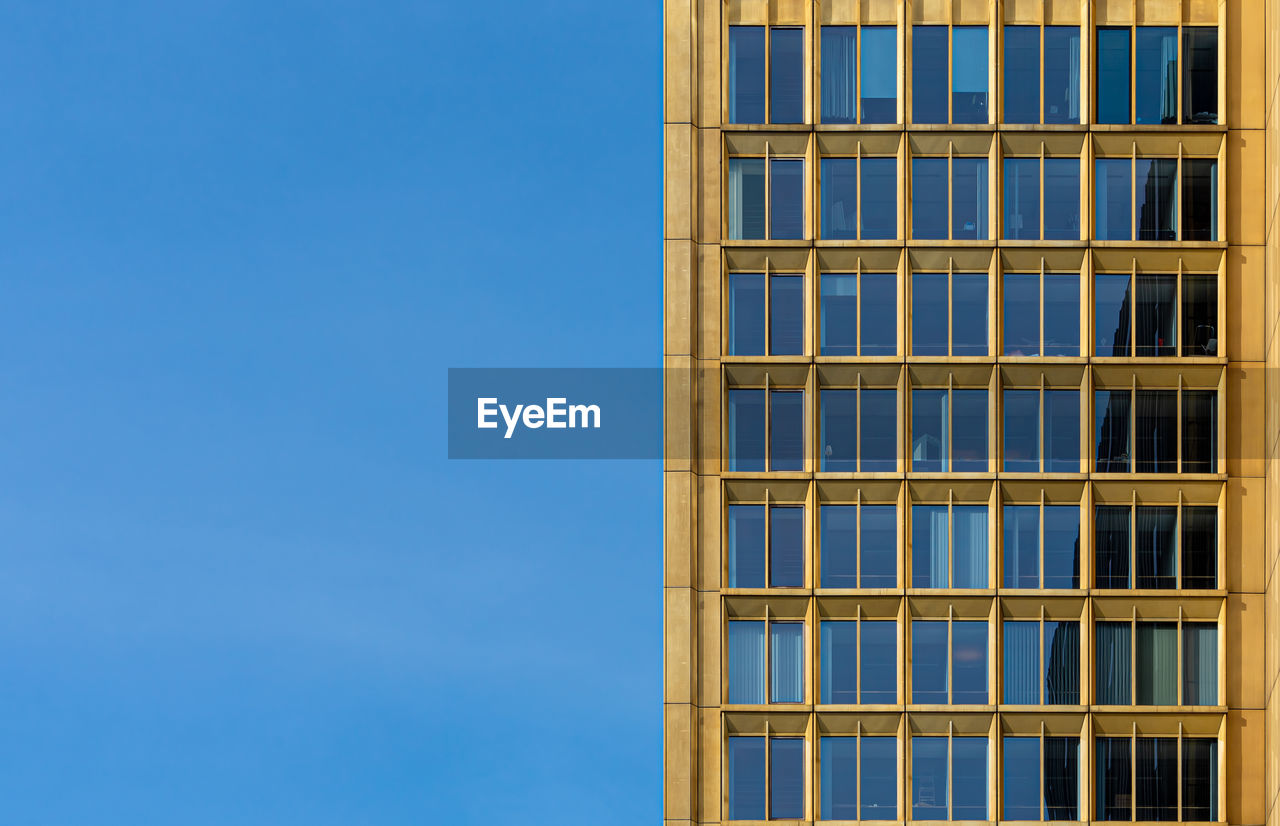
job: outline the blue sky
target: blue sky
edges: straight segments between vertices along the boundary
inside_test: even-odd
[[[660,351],[660,3],[243,2],[7,2],[0,8],[0,473],[0,823],[25,824],[235,824],[606,823],[654,823],[660,816],[660,470],[656,463],[446,461],[444,394],[447,366],[656,366]]]

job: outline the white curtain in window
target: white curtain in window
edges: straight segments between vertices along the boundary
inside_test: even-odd
[[[803,624],[796,622],[773,622],[770,629],[771,634],[772,669],[771,680],[771,702],[803,702]]]
[[[953,543],[954,555],[953,588],[989,588],[987,572],[988,544],[988,516],[986,507],[956,507],[953,513],[954,530]]]
[[[1128,623],[1116,622],[1099,622],[1097,626],[1096,685],[1098,703],[1104,705],[1126,705],[1130,703],[1130,627]]]
[[[940,588],[948,588],[948,565],[949,561],[948,544],[948,517],[946,506],[938,508],[931,509],[927,516],[930,522],[930,541],[928,549],[921,549],[928,555],[929,567],[929,587]]]
[[[729,158],[727,203],[728,207],[728,238],[733,239],[741,239],[743,235],[743,198],[744,164],[742,159]]]
[[[1070,121],[1078,124],[1080,112],[1079,102],[1081,81],[1080,76],[1080,39],[1078,32],[1070,39],[1068,51],[1069,58],[1068,81],[1068,113]]]
[[[1212,623],[1190,623],[1183,626],[1184,653],[1184,675],[1183,705],[1218,705],[1217,639],[1218,635],[1217,625]]]
[[[765,621],[730,621],[728,625],[728,643],[729,703],[761,704],[766,702],[766,648]]]
[[[1137,687],[1136,703],[1140,705],[1177,705],[1177,626],[1173,623],[1148,623],[1137,623],[1136,630],[1136,662],[1135,666]]]
[[[1032,705],[1039,703],[1039,622],[1004,622],[1004,675],[1004,703]]]

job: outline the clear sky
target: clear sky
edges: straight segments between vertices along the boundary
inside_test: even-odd
[[[58,824],[652,824],[660,819],[660,470],[656,462],[451,462],[446,459],[445,382],[447,366],[657,366],[661,347],[660,2],[185,0],[181,2],[7,0],[0,10],[0,821],[7,826]]]

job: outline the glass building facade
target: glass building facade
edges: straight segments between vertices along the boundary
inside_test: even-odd
[[[1268,170],[1263,58],[1264,4],[1166,0],[996,1],[942,0],[667,0],[665,266],[667,398],[665,629],[665,815],[669,823],[793,821],[1100,821],[1268,823],[1280,773],[1267,713],[1280,647],[1271,652],[1270,561],[1280,549],[1280,488],[1271,477],[1280,427],[1280,383],[1267,379],[1280,279],[1270,272]]]

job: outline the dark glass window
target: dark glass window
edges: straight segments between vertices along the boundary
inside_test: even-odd
[[[1052,357],[1063,356],[1080,356],[1080,325],[1079,318],[1080,284],[1078,274],[1048,274],[1044,275],[1044,355]]]
[[[856,356],[858,352],[859,314],[858,274],[824,274],[821,279],[820,330],[820,355]]]
[[[765,351],[766,308],[765,289],[765,275],[758,273],[736,273],[729,276],[729,314],[728,346],[730,355],[763,355]]]
[[[1038,390],[1004,390],[1004,417],[1003,428],[1004,432],[1003,469],[1007,472],[1038,472],[1040,468],[1039,437],[1040,402]]]
[[[821,414],[821,436],[822,451],[819,458],[821,471],[843,471],[852,472],[857,470],[857,390],[847,389],[823,389],[820,394]]]
[[[766,543],[766,507],[762,505],[730,505],[728,509],[727,535],[729,588],[756,588],[765,587],[767,550]]]
[[[1216,623],[1184,623],[1182,628],[1183,638],[1183,692],[1182,705],[1218,705],[1218,659],[1217,652],[1218,628]]]
[[[1178,75],[1177,60],[1177,27],[1137,26],[1136,31],[1136,60],[1135,81],[1136,123],[1141,124],[1176,124]]]
[[[825,588],[858,588],[858,507],[853,505],[822,505],[820,512],[821,585]]]
[[[856,26],[823,26],[821,38],[822,100],[822,122],[827,123],[850,124],[857,122],[860,110],[862,123],[896,123],[896,28],[891,26],[866,26],[861,28],[861,57],[858,46],[859,32]],[[855,69],[861,67],[861,90],[856,89],[858,77]]]
[[[987,394],[986,389],[954,389],[948,394],[947,390],[917,389],[912,392],[912,470],[982,472],[988,469]],[[950,428],[947,427],[950,406]]]
[[[1185,390],[1182,394],[1182,473],[1211,473],[1217,471],[1217,393],[1211,390]]]
[[[821,440],[820,469],[824,471],[852,472],[896,471],[896,389],[824,389],[821,394]]]
[[[1041,278],[1040,274],[1006,273],[1003,277],[1004,354],[1011,356],[1079,356],[1079,276],[1074,274],[1045,274],[1043,278],[1043,314],[1041,310]],[[1042,354],[1040,340],[1042,321],[1044,330],[1044,345]]]
[[[893,737],[860,737],[862,756],[860,785],[861,803],[861,820],[894,820],[897,816],[897,775],[898,757],[897,740]]]
[[[912,736],[912,818],[916,820],[987,820],[987,739],[978,737],[951,737],[949,750],[947,737],[925,736]]]
[[[1095,626],[1097,635],[1095,660],[1096,682],[1096,703],[1103,705],[1129,705],[1131,701],[1131,651],[1130,624],[1126,622],[1097,622]]]
[[[859,818],[858,798],[861,797],[861,820],[892,820],[896,818],[897,760],[897,742],[895,737],[873,736],[851,737],[821,737],[821,820],[855,820]],[[861,768],[859,777],[858,751],[861,750]]]
[[[1217,161],[1212,159],[1184,159],[1182,163],[1182,240],[1196,240],[1217,241],[1218,212],[1217,207]]]
[[[856,820],[858,809],[858,737],[820,737],[821,789],[821,820]]]
[[[952,158],[952,239],[986,240],[990,237],[988,229],[988,158]],[[985,28],[980,30],[985,33]]]
[[[823,123],[850,124],[857,122],[856,70],[857,66],[857,26],[822,26],[821,33],[821,117]]]
[[[988,352],[988,290],[986,273],[953,273],[952,278],[952,356],[986,356]]]
[[[769,818],[774,819],[799,819],[804,817],[804,738],[770,738],[770,793]]]
[[[1039,274],[1007,273],[1003,277],[1003,351],[1005,356],[1040,356],[1040,278]]]
[[[1096,588],[1130,588],[1130,510],[1128,506],[1100,506],[1095,507],[1095,530]]]
[[[917,620],[912,622],[912,702],[919,704],[946,704],[948,700],[948,630],[946,621],[927,621]]]
[[[948,737],[929,737],[916,735],[911,738],[912,765],[911,770],[911,817],[916,820],[947,820],[949,807],[948,791],[951,787],[949,780]]]
[[[857,621],[825,621],[820,624],[821,632],[821,679],[820,702],[826,704],[856,704],[858,700],[857,688],[858,656],[857,652],[858,626]]]
[[[1177,275],[1143,273],[1136,276],[1136,332],[1135,355],[1140,357],[1171,356],[1176,355],[1176,285]]]
[[[770,355],[799,355],[803,353],[804,335],[804,278],[800,275],[772,275],[769,280],[770,288]]]
[[[944,389],[914,389],[912,393],[912,469],[918,471],[946,472],[949,468],[948,390]]]
[[[1131,446],[1130,436],[1131,432],[1130,421],[1131,395],[1129,390],[1113,391],[1101,390],[1095,392],[1094,414],[1096,425],[1096,472],[1125,473],[1130,471]]]
[[[732,388],[728,394],[728,466],[730,471],[763,471],[765,467],[765,410],[766,390]]]
[[[1042,704],[1074,705],[1079,703],[1079,664],[1080,658],[1079,623],[1046,621],[1043,625],[1043,659],[1041,655],[1041,623],[1033,621],[1005,621],[1004,626],[1004,657],[1003,661],[1004,703],[1028,705]]]
[[[1095,163],[1095,233],[1098,240],[1132,240],[1132,163],[1130,159],[1096,158]]]
[[[1183,121],[1189,123],[1218,123],[1218,86],[1217,77],[1218,55],[1218,32],[1216,27],[1184,27],[1182,31],[1183,53]]]
[[[756,124],[765,122],[765,28],[761,26],[729,26],[729,122],[734,123]]]
[[[854,158],[823,158],[821,162],[821,237],[828,239],[857,239],[857,170],[858,160]]]
[[[770,237],[774,239],[799,239],[803,237],[804,208],[804,163],[802,159],[786,158],[772,158],[770,162],[771,203],[770,208]]]
[[[774,123],[799,123],[803,121],[804,71],[803,29],[773,27],[771,31],[770,58],[771,69],[770,86],[770,120]]]
[[[1177,160],[1173,158],[1138,158],[1135,162],[1135,176],[1138,240],[1155,240],[1159,241],[1176,240],[1177,236],[1176,182]]]
[[[1003,588],[1040,588],[1040,510],[1039,506],[1005,505],[1003,509]]]
[[[1039,390],[1005,390],[1004,395],[1004,470],[1012,472],[1079,472],[1079,392],[1072,390],[1045,390],[1042,401]],[[1041,457],[1042,442],[1044,457],[1042,466]],[[1040,412],[1043,402],[1043,420]]]
[[[728,168],[729,193],[726,200],[728,211],[728,238],[733,239],[766,239],[766,161],[762,158],[730,158]]]
[[[863,26],[861,32],[861,83],[860,96],[861,122],[865,124],[897,123],[897,32],[894,26]]]
[[[734,820],[760,820],[766,817],[765,809],[767,770],[766,769],[766,737],[730,736],[728,740],[728,779],[729,819]]]
[[[728,702],[732,704],[764,704],[768,695],[768,650],[767,623],[763,621],[729,621],[727,634],[728,650]]]
[[[1080,123],[1080,69],[1081,65],[1080,28],[1073,26],[1044,26],[1044,122],[1053,124],[1062,123]]]
[[[804,462],[803,443],[804,396],[803,391],[787,390],[772,390],[770,394],[770,469],[775,471],[802,470]]]
[[[1182,743],[1182,820],[1194,822],[1218,821],[1218,740],[1206,738],[1183,738]]]
[[[956,26],[953,30],[952,57],[952,123],[985,123],[989,122],[988,111],[988,28],[984,26]]]
[[[1142,821],[1170,821],[1178,819],[1177,797],[1178,793],[1177,755],[1177,738],[1150,738],[1138,737],[1135,742],[1135,767],[1136,787],[1135,791],[1136,819]]]
[[[952,393],[952,469],[956,472],[984,472],[988,470],[988,406],[986,389],[954,389]]]
[[[1126,28],[1098,28],[1097,33],[1097,122],[1105,124],[1130,123],[1130,30]]]
[[[1138,622],[1135,627],[1135,647],[1136,705],[1176,705],[1178,692],[1178,631],[1176,622]]]
[[[1040,28],[1036,26],[1009,25],[1004,27],[1004,85],[1003,89],[1004,121],[1008,123],[1034,124],[1040,122]]]
[[[1050,240],[1080,240],[1080,161],[1076,158],[1045,158],[1044,163],[1044,238]]]
[[[1142,589],[1177,588],[1177,508],[1169,506],[1138,506],[1136,510],[1134,558],[1136,565],[1136,578],[1135,587]]]
[[[1127,737],[1097,737],[1096,742],[1096,819],[1104,821],[1128,821],[1132,819],[1132,781],[1131,740]]]
[[[946,588],[949,582],[949,544],[948,511],[946,505],[914,505],[912,511],[912,586],[916,588]]]
[[[1183,356],[1215,356],[1218,352],[1218,336],[1217,332],[1218,314],[1217,276],[1205,274],[1182,274],[1182,338]]]
[[[728,160],[728,238],[733,239],[798,239],[803,237],[804,213],[804,160],[797,158],[772,158],[767,161],[762,158],[743,158],[735,157]],[[766,167],[770,185],[766,188]],[[766,189],[770,192],[766,200]]]
[[[1080,534],[1081,524],[1079,507],[1074,505],[1054,505],[1044,507],[1044,558],[1043,587],[1050,589],[1079,589],[1080,551]]]
[[[944,273],[912,273],[911,280],[912,314],[912,355],[948,356],[949,312],[948,276]]]
[[[861,354],[865,356],[896,355],[896,321],[897,315],[896,290],[897,276],[892,273],[865,273],[859,274],[824,274],[821,281],[821,355],[858,355],[858,338],[861,331]]]
[[[769,510],[770,516],[770,587],[799,587],[803,585],[804,567],[803,551],[805,543],[804,533],[805,523],[803,506],[771,506]]]
[[[912,237],[918,239],[946,239],[948,223],[948,160],[944,158],[913,158],[912,163],[912,198],[911,202],[912,224]]]
[[[1137,390],[1136,395],[1136,412],[1135,421],[1136,443],[1134,471],[1140,473],[1172,473],[1177,471],[1177,390]]]
[[[1217,509],[1213,507],[1183,507],[1182,512],[1181,543],[1182,557],[1182,587],[1189,589],[1212,589],[1217,587]]]
[[[860,667],[861,675],[860,697],[862,704],[892,704],[897,702],[897,627],[894,621],[861,621]]]
[[[862,179],[860,212],[861,220],[861,239],[866,240],[880,240],[897,238],[897,162],[895,158],[863,157],[860,164]]]
[[[799,390],[767,390],[746,388],[730,388],[728,394],[728,466],[731,471],[765,471],[765,456],[769,457],[769,469],[776,470],[803,470],[804,412],[804,393]],[[766,452],[766,429],[768,433],[768,451]]]
[[[987,739],[976,737],[959,737],[952,739],[952,775],[953,787],[952,820],[987,820],[988,773]]]
[[[1130,274],[1096,274],[1095,279],[1095,355],[1104,357],[1115,356],[1128,356],[1130,352],[1131,319],[1130,300]]]
[[[1044,737],[1044,791],[1045,819],[1053,821],[1070,821],[1079,819],[1079,793],[1080,777],[1079,754],[1079,737]]]
[[[918,588],[988,588],[988,518],[986,505],[954,505],[949,512],[946,505],[914,505],[912,511],[912,586]],[[948,531],[948,518],[952,527]]]
[[[1004,121],[1008,123],[1041,123],[1041,30],[1037,26],[1011,26],[1004,28]],[[1073,26],[1046,26],[1043,30],[1044,59],[1043,64],[1043,123],[1079,123],[1080,61],[1080,29]]]
[[[986,273],[955,273],[950,276],[940,273],[913,273],[912,278],[912,354],[947,356],[949,333],[951,342],[950,353],[957,356],[988,355],[988,293]]]
[[[822,588],[875,588],[896,586],[896,508],[892,505],[864,505],[860,508],[852,505],[824,505],[821,510]],[[861,573],[859,578],[859,556]]]
[[[1003,703],[1008,704],[1034,705],[1040,703],[1040,623],[1033,621],[1005,621],[1003,625],[1004,650],[1003,657],[1003,678],[1004,690]]]
[[[1044,471],[1050,473],[1074,473],[1080,471],[1080,395],[1078,390],[1046,390],[1044,394]]]
[[[897,470],[897,391],[893,389],[862,389],[860,401],[859,443],[859,471],[864,472],[891,472]]]
[[[952,704],[984,704],[989,703],[987,665],[987,621],[963,621],[952,623]]]
[[[944,26],[925,26],[917,25],[912,27],[912,121],[916,123],[946,123],[948,119],[948,101],[945,80],[948,76],[948,29]]]
[[[1044,703],[1054,705],[1077,705],[1080,701],[1080,624],[1075,621],[1046,621],[1043,628],[1045,652],[1044,659]]]
[[[1121,821],[1211,821],[1217,819],[1217,740],[1209,738],[1186,738],[1181,741],[1181,780],[1179,784],[1179,739],[1174,737],[1098,737],[1097,742],[1097,819]],[[1181,785],[1182,813],[1178,812],[1179,785]]]
[[[1005,239],[1020,240],[1039,239],[1041,234],[1040,227],[1040,160],[1036,158],[1004,158],[1004,202],[1003,219],[1004,235]],[[1029,28],[1038,33],[1038,29],[1031,27],[1016,27]]]
[[[820,702],[828,704],[867,704],[896,702],[896,624],[891,621],[828,621],[821,623],[821,677]],[[859,694],[859,670],[862,674],[861,698]]]
[[[1005,736],[1003,742],[1003,820],[1028,821],[1041,819],[1040,768],[1040,739],[1036,737],[1019,737]]]
[[[803,585],[804,511],[802,506],[774,506],[735,504],[728,508],[728,562],[729,588],[797,587]]]
[[[804,624],[800,622],[769,622],[770,661],[769,678],[770,686],[769,699],[771,703],[796,703],[804,701]]]

